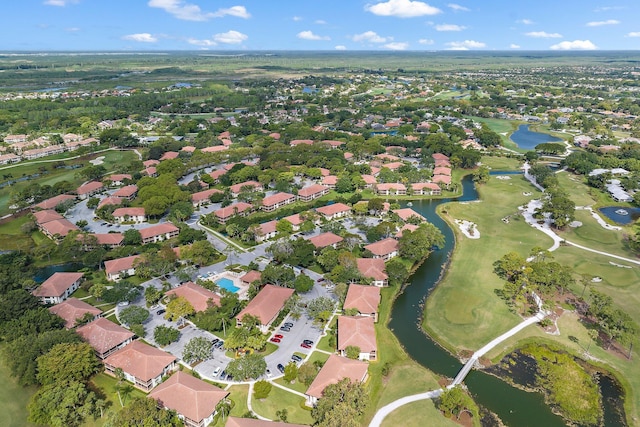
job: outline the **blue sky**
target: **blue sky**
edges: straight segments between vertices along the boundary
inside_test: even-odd
[[[419,0],[78,0],[5,0],[2,5],[3,35],[0,39],[0,50],[97,50],[120,51],[161,50],[491,50],[635,50],[640,48],[640,6],[637,0],[601,0],[455,0],[451,1]]]

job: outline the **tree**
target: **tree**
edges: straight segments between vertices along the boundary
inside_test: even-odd
[[[294,281],[294,289],[299,293],[304,293],[308,292],[312,289],[314,285],[314,281],[308,276],[304,274],[299,274]]]
[[[302,383],[308,386],[311,384],[316,377],[318,373],[318,369],[311,363],[305,362],[297,369],[297,379]],[[286,368],[290,365],[296,365],[293,363],[289,363],[285,369],[285,376],[286,374]]]
[[[368,211],[373,211],[376,215],[384,209],[384,203],[383,199],[377,198],[373,198],[368,201],[367,206]]]
[[[403,231],[402,237],[398,241],[399,252],[402,257],[415,262],[428,256],[434,246],[441,247],[444,243],[444,237],[439,229],[430,223],[423,223],[415,231],[407,230]]]
[[[155,400],[144,397],[139,397],[132,400],[130,404],[110,416],[104,427],[149,427],[153,426],[182,427],[184,423],[173,410],[167,410],[160,408]]]
[[[331,298],[325,297],[319,297],[310,301],[307,305],[307,314],[316,321],[323,322],[327,321],[333,313],[335,306],[335,302]]]
[[[291,382],[295,380],[298,375],[298,366],[294,363],[289,363],[285,366],[284,373],[284,381]]]
[[[353,382],[345,378],[337,383],[327,386],[322,393],[322,397],[316,406],[312,411],[312,416],[315,421],[315,425],[323,427],[357,427],[361,425],[359,418],[363,413],[368,403],[368,396],[362,384],[357,382]]]
[[[494,262],[494,272],[501,278],[510,282],[516,281],[519,275],[523,273],[526,266],[526,260],[522,256],[515,252],[509,252],[500,259]]]
[[[257,378],[265,373],[267,366],[266,362],[263,356],[256,354],[249,354],[231,361],[228,365],[226,371],[235,378],[243,381],[252,378]]]
[[[88,389],[84,383],[77,381],[65,381],[60,383],[48,384],[39,389],[31,399],[28,405],[29,415],[28,420],[33,423],[55,427],[67,427],[79,426],[87,416],[95,414],[95,407],[96,397],[94,393]]]
[[[192,363],[209,359],[211,356],[211,348],[212,344],[211,341],[204,337],[194,337],[186,344],[183,350],[182,357],[187,363]]]
[[[265,380],[258,380],[254,385],[254,398],[259,399],[263,399],[267,398],[272,389],[272,384],[269,382]]]
[[[345,347],[346,356],[347,358],[352,359],[359,359],[361,351],[360,347],[352,345]]]
[[[194,242],[189,246],[181,249],[181,258],[188,260],[197,265],[210,265],[221,255],[208,240],[200,240]]]
[[[162,325],[158,325],[154,330],[154,341],[161,346],[165,346],[173,342],[177,341],[180,334],[179,330],[175,328]]]
[[[288,287],[292,287],[295,279],[295,273],[291,267],[284,266],[280,266],[269,264],[265,268],[261,275],[261,282],[264,284],[273,284],[277,286]]]
[[[136,229],[127,229],[123,234],[123,244],[126,245],[141,245],[142,243],[142,238],[140,232]]]
[[[144,295],[147,306],[151,306],[155,304],[160,300],[162,296],[162,292],[154,286],[150,285],[145,288]]]
[[[460,412],[465,409],[471,409],[468,404],[470,398],[465,393],[459,385],[450,389],[445,390],[439,397],[436,402],[439,410],[442,411],[445,416],[450,418],[454,416],[457,417]]]
[[[165,319],[167,319],[171,321],[175,321],[182,317],[186,317],[191,315],[195,313],[194,309],[190,302],[184,297],[177,297],[170,300],[166,307]]]
[[[129,325],[142,324],[148,319],[149,315],[149,311],[141,307],[137,306],[130,306],[121,310],[118,316],[119,322]],[[146,290],[145,293],[146,296]]]
[[[115,304],[121,302],[130,302],[134,301],[139,297],[142,287],[127,280],[121,280],[110,287],[105,289],[102,293],[102,300],[105,302]]]
[[[45,354],[38,357],[37,361],[38,371],[37,378],[39,383],[43,385],[63,383],[65,381],[75,381],[82,382],[87,380],[98,371],[101,366],[91,346],[85,343],[61,343],[55,345]]]
[[[473,172],[473,181],[477,183],[486,183],[488,180],[490,175],[489,173],[489,169],[487,166],[483,165]]]
[[[293,231],[293,227],[292,223],[285,219],[280,219],[276,224],[276,231],[281,234],[286,235],[290,235]]]
[[[90,197],[92,198],[88,199],[86,204],[88,209],[95,209],[99,205],[100,199],[97,197]]]
[[[397,258],[394,258],[389,261],[386,264],[385,270],[388,276],[390,284],[394,286],[397,285],[401,285],[408,278],[409,274],[409,270],[401,260]]]
[[[1,329],[5,340],[10,341],[24,335],[36,335],[43,332],[62,328],[64,324],[63,320],[50,312],[44,307],[40,307],[26,311],[18,317],[3,324]]]
[[[276,411],[276,415],[281,422],[286,423],[288,422],[288,410],[285,408]]]

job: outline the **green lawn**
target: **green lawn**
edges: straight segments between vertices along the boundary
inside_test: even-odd
[[[249,387],[248,385],[236,385],[229,388],[228,390],[230,394],[229,398],[235,403],[231,411],[231,416],[241,417],[248,412],[247,399]]]
[[[13,427],[34,426],[36,425],[27,422],[27,403],[37,388],[31,387],[26,388],[18,385],[14,378],[11,377],[9,370],[4,363],[0,363],[0,378],[4,385],[0,390],[0,425],[7,427]]]
[[[428,425],[430,427],[455,427],[460,425],[453,421],[444,417],[435,407],[431,400],[422,400],[424,401],[413,402],[395,410],[382,422],[382,427],[394,427],[398,426],[407,427],[423,427]]]
[[[91,382],[95,388],[99,389],[100,392],[104,394],[104,397],[107,401],[107,409],[104,414],[104,417],[94,420],[90,418],[82,425],[86,427],[102,426],[107,418],[109,413],[113,411],[117,411],[122,408],[117,394],[115,391],[116,379],[104,373],[99,373],[92,378]],[[123,402],[125,406],[131,402],[134,398],[141,397],[146,397],[146,394],[138,389],[134,388],[132,392],[128,397],[123,396]]]
[[[267,399],[259,400],[252,397],[252,406],[255,412],[260,415],[272,419],[278,419],[276,415],[276,411],[284,409],[288,410],[288,422],[292,423],[307,424],[312,424],[313,420],[311,416],[311,411],[303,409],[300,405],[304,403],[305,399],[295,394],[288,392],[277,387],[273,387]]]
[[[493,272],[493,262],[512,250],[526,256],[534,246],[551,247],[551,239],[533,229],[519,216],[512,216],[508,224],[500,219],[518,213],[518,207],[533,198],[522,194],[529,191],[535,197],[540,194],[521,176],[513,176],[508,180],[501,180],[491,177],[488,183],[479,187],[481,201],[477,203],[451,203],[440,207],[449,223],[456,219],[464,219],[476,223],[481,236],[478,240],[467,239],[454,224],[457,244],[449,271],[427,300],[424,325],[428,331],[450,349],[462,349],[475,350],[517,324],[519,320],[495,294],[495,289],[502,287],[502,282]]]

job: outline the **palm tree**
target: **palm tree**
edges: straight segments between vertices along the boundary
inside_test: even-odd
[[[221,400],[216,407],[216,413],[220,414],[222,416],[223,420],[229,415],[231,408],[231,404],[230,400],[226,399]]]
[[[116,368],[114,372],[115,377],[119,380],[118,381],[114,387],[115,390],[118,395],[121,406],[122,407],[124,406],[123,401],[121,395],[121,391],[123,391],[123,381],[125,380],[125,376],[124,371],[120,368]]]

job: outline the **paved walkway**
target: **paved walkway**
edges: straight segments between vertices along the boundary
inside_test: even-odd
[[[254,382],[250,382],[249,385],[249,390],[247,400],[247,406],[249,411],[261,420],[267,421],[271,421],[269,418],[263,417],[255,412],[252,407],[252,398],[253,392]]]

